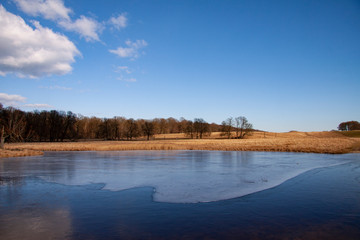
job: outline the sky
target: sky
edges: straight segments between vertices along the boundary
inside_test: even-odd
[[[5,106],[12,106],[26,111],[41,110],[56,110],[71,111],[84,116],[140,118],[147,119],[172,117],[189,119],[202,118],[208,122],[220,123],[230,117],[245,116],[256,129],[283,132],[295,130],[300,131],[320,131],[336,129],[340,122],[355,120],[360,122],[360,0],[281,1],[239,0],[234,1],[192,0],[155,0],[105,0],[0,0],[0,102]]]

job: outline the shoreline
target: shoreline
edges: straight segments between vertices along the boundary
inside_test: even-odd
[[[265,138],[261,139],[257,138],[241,139],[180,139],[176,140],[124,141],[90,141],[68,142],[43,142],[21,143],[11,143],[5,144],[5,150],[0,150],[0,158],[28,156],[43,155],[43,151],[119,151],[142,150],[203,150],[226,151],[258,151],[281,152],[325,153],[330,154],[360,153],[360,139],[348,138],[322,138],[308,137],[306,138]]]

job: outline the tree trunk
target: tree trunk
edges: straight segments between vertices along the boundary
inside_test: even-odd
[[[0,137],[1,138],[0,142],[1,140],[0,145],[0,149],[4,149],[4,144],[5,140],[4,133],[4,127],[3,125],[1,130]]]

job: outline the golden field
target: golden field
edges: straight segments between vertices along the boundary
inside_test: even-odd
[[[5,150],[0,150],[0,157],[11,157],[35,155],[40,155],[44,151],[100,151],[145,150],[209,150],[232,151],[269,151],[292,152],[319,153],[329,153],[334,154],[356,152],[360,151],[360,138],[347,137],[338,132],[295,132],[281,133],[259,132],[255,132],[245,139],[225,139],[218,133],[214,133],[210,136],[203,139],[188,139],[182,134],[169,134],[157,135],[151,140],[138,139],[134,141],[90,141],[68,142],[63,142],[19,143],[5,144]]]

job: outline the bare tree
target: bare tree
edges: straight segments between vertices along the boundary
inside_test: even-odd
[[[139,128],[137,122],[133,119],[131,118],[127,120],[126,119],[125,130],[126,128],[125,133],[128,140],[133,140],[131,139],[139,136]]]
[[[247,118],[243,116],[241,116],[236,118],[235,117],[236,129],[236,138],[240,138],[241,139],[245,137],[245,136],[250,134],[253,130],[253,128],[252,124],[248,122]]]
[[[193,126],[196,137],[202,139],[203,137],[203,135],[210,135],[211,133],[209,125],[204,119],[200,118],[195,118],[194,121]]]
[[[151,138],[155,133],[155,127],[154,122],[149,120],[145,120],[142,124],[142,130],[144,134],[147,138],[147,140],[150,140],[150,136]]]
[[[127,119],[123,117],[116,117],[109,119],[103,119],[95,117],[85,117],[80,115],[76,115],[71,112],[58,111],[54,110],[48,111],[42,111],[26,112],[10,107],[4,109],[0,102],[0,147],[4,147],[4,142],[35,141],[60,141],[78,139],[93,139],[97,138],[101,139],[118,140],[126,138],[130,140],[143,134],[149,139],[156,133],[165,134],[182,132],[191,137],[202,138],[213,130],[216,131],[220,130],[220,126],[214,123],[210,125],[203,118],[197,118],[192,121],[187,120],[183,118],[177,120],[171,117],[167,119],[161,118],[150,120],[141,120]],[[232,118],[229,118],[221,129],[225,129],[224,126],[227,126],[226,134],[230,139],[232,130],[234,130]],[[237,137],[244,135],[239,131]]]
[[[187,122],[188,122],[185,118],[181,117],[178,124],[178,132],[181,133],[185,133],[186,131]]]
[[[225,136],[229,139],[230,139],[232,135],[233,123],[234,121],[232,117],[229,117],[229,118],[222,122],[221,133],[222,131],[221,135],[224,136]]]
[[[125,130],[126,118],[124,117],[115,117],[117,124],[118,133],[117,138],[119,140],[124,138],[125,136]]]
[[[5,142],[5,138],[8,138],[8,141],[13,142],[23,141],[23,139],[24,133],[26,128],[25,113],[20,110],[16,109],[12,107],[7,107],[9,108],[1,109],[1,125],[3,126],[4,130],[2,134],[3,139]]]
[[[166,119],[168,128],[168,132],[171,133],[177,133],[178,131],[178,122],[175,118],[169,117],[171,118]]]
[[[4,141],[5,143],[4,133],[5,129],[4,131],[4,126],[2,125],[0,125],[0,149],[4,149]],[[2,114],[3,106],[0,102],[0,106],[1,116]]]
[[[37,120],[36,130],[38,134],[40,141],[45,141],[50,140],[50,125],[49,120],[50,116],[50,112],[46,111],[41,111],[37,116]]]
[[[184,130],[186,136],[188,136],[192,138],[194,138],[194,132],[195,134],[194,128],[194,124],[193,122],[189,120],[189,121],[186,122],[186,126]]]
[[[5,129],[4,131],[4,126],[2,126],[0,132],[1,130],[0,135],[0,149],[4,149],[4,145],[5,141],[4,133]]]
[[[63,142],[65,138],[69,139],[73,139],[76,137],[75,124],[77,120],[77,118],[75,114],[70,111],[69,110],[65,116],[65,113],[62,117],[62,132],[60,136],[60,141]]]
[[[36,132],[36,127],[37,123],[34,122],[36,121],[38,113],[40,112],[35,111],[33,112],[26,112],[25,115],[25,122],[26,126],[24,134],[24,141],[31,141],[38,140],[38,136]]]
[[[161,118],[159,122],[159,132],[160,134],[164,134],[168,133],[168,123],[166,119],[162,118]]]

